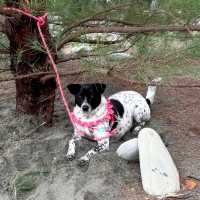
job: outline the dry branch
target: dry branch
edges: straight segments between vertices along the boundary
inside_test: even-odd
[[[58,64],[74,60],[79,60],[83,58],[85,58],[99,56],[98,54],[88,53],[90,52],[83,52],[85,53],[77,54],[72,54],[66,55],[63,59],[59,59],[57,60],[57,64]]]
[[[86,43],[89,44],[95,44],[110,45],[120,43],[124,41],[124,39],[114,40],[113,41],[107,40],[102,40],[98,39],[100,40],[96,39],[84,39],[76,38],[78,39],[74,39],[70,42]]]
[[[67,43],[71,42],[75,39],[83,35],[93,33],[124,33],[129,34],[148,33],[167,32],[188,32],[188,30],[193,31],[200,31],[200,26],[182,26],[169,25],[165,26],[143,26],[139,27],[127,26],[121,27],[123,26],[112,26],[108,27],[104,26],[94,27],[81,28],[66,37],[58,46],[58,50],[59,50]]]
[[[119,80],[122,85],[127,86],[146,86],[149,84],[144,82],[131,80],[131,81],[120,76],[116,75],[116,73],[113,73],[113,69],[97,69],[96,72],[97,73],[101,75],[107,76],[107,77],[112,79],[113,77],[115,80]],[[37,73],[32,73],[25,75],[16,76],[16,77],[11,76],[3,78],[0,78],[0,82],[5,82],[9,81],[22,79],[27,78],[33,78],[39,76],[44,76],[43,78],[45,78],[45,74],[48,78],[47,79],[54,77],[56,77],[55,76],[54,72],[39,72]],[[173,88],[200,88],[200,84],[190,84],[192,85],[186,84],[161,84],[160,87]],[[86,73],[90,73],[90,71],[85,69],[80,69],[80,70],[68,72],[65,72],[64,70],[60,72],[60,76],[64,77],[68,76],[72,76],[79,75]]]
[[[26,75],[24,75],[14,76],[10,75],[6,77],[2,77],[0,78],[0,82],[4,82],[8,81],[17,80],[28,78],[32,78],[40,76],[45,76],[45,75],[49,77],[49,78],[54,77],[55,77],[55,73],[52,71],[50,72],[42,72],[30,73]],[[79,71],[65,72],[61,72],[60,75],[63,76],[67,76],[78,75],[89,71],[85,70],[77,70]]]
[[[0,49],[0,54],[9,54],[11,52],[7,49]]]
[[[109,16],[100,16],[98,17],[97,18],[96,16],[95,21],[105,22],[103,21],[108,22],[120,25],[127,26],[133,26],[137,27],[138,25],[139,27],[143,24],[137,24],[129,21],[123,20],[112,18]]]

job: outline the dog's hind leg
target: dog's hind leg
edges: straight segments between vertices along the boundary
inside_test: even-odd
[[[133,117],[135,125],[134,132],[135,135],[138,135],[139,131],[143,128],[146,122],[150,120],[151,116],[150,109],[148,105],[144,105],[144,106],[136,108],[135,111],[135,113]]]
[[[77,135],[75,135],[69,140],[67,154],[66,155],[66,159],[69,160],[73,160],[75,158],[76,148],[76,141],[77,143],[80,139],[81,141],[81,137]]]
[[[90,159],[95,155],[100,152],[102,152],[108,150],[109,150],[109,138],[108,138],[98,141],[98,143],[95,147],[90,150],[83,156],[79,159],[79,165],[82,166],[89,164]]]

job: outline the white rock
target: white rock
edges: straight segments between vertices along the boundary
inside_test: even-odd
[[[117,152],[118,156],[124,159],[129,161],[138,160],[139,156],[138,145],[138,139],[136,138],[129,140],[121,144],[118,148],[116,152]]]
[[[179,174],[175,165],[167,149],[161,139],[159,135],[152,129],[148,128],[144,128],[139,132],[138,141],[139,152],[140,166],[143,187],[146,193],[150,194],[150,195],[163,197],[167,195],[174,194],[180,190],[180,185]]]

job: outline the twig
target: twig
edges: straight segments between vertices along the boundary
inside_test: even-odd
[[[63,35],[68,32],[74,28],[79,27],[80,25],[92,20],[94,20],[102,15],[104,15],[110,12],[123,9],[131,5],[132,4],[121,4],[123,5],[118,5],[116,6],[103,11],[101,11],[93,15],[94,16],[87,17],[81,20],[75,22],[70,25],[67,25],[67,26],[66,30],[65,28],[62,34]]]
[[[187,178],[190,178],[196,180],[200,182],[200,178],[199,178],[192,176],[187,176]]]
[[[47,124],[47,122],[44,122],[38,126],[30,131],[29,130],[28,134],[24,135],[23,139],[22,137],[21,140],[25,140],[26,139],[30,136],[40,128]]]
[[[84,52],[80,54],[71,54],[70,56],[70,54],[66,56],[64,57],[66,58],[60,59],[57,60],[57,64],[58,64],[74,60],[80,60],[81,58],[94,57],[98,57],[99,55],[98,54],[94,54],[89,52]]]
[[[186,193],[188,194],[177,194],[167,195],[167,196],[163,198],[163,197],[158,198],[162,200],[175,199],[187,199],[193,196],[191,193]]]
[[[52,75],[53,78],[55,76],[54,72],[38,72],[36,73],[32,73],[25,75],[14,76],[13,78],[13,76],[9,77],[11,76],[4,78],[0,78],[0,82],[7,81],[15,80],[19,80],[27,78],[32,78],[40,76],[48,75]],[[79,71],[65,72],[61,72],[60,75],[63,76],[69,76],[81,74],[87,72],[87,70],[77,70]]]

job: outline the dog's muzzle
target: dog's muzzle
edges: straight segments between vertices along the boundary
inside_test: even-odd
[[[81,108],[83,112],[87,112],[91,111],[91,108],[89,104],[84,103],[81,107]]]

